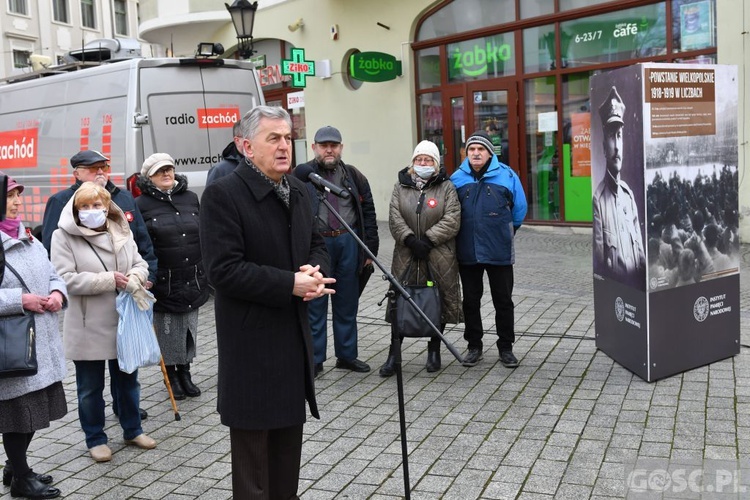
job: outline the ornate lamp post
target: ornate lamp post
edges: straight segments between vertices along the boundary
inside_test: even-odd
[[[231,6],[225,3],[225,5],[230,14],[237,36],[238,45],[237,46],[237,51],[240,58],[245,59],[249,58],[255,52],[253,49],[253,37],[252,35],[255,15],[258,7],[258,1],[251,3],[247,0],[235,0]]]

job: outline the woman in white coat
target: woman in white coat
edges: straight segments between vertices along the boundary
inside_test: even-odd
[[[59,228],[52,235],[51,259],[60,276],[66,281],[70,302],[63,324],[65,356],[75,362],[79,418],[91,456],[97,462],[109,461],[112,455],[104,429],[105,420],[103,392],[105,381],[104,369],[107,362],[112,383],[117,387],[119,418],[125,442],[146,449],[154,448],[157,443],[143,432],[139,413],[140,387],[137,377],[137,370],[131,374],[121,371],[118,367],[116,341],[119,316],[116,309],[116,296],[119,291],[135,292],[147,281],[148,265],[140,255],[124,214],[111,200],[110,192],[91,181],[81,185],[64,208],[59,221]]]

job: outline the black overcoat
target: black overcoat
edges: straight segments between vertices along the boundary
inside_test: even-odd
[[[218,355],[218,410],[223,424],[233,428],[256,430],[279,428],[303,424],[306,418],[305,399],[313,416],[319,418],[314,390],[313,351],[306,302],[293,295],[294,273],[304,264],[320,265],[324,275],[329,273],[329,259],[323,239],[316,231],[306,185],[292,176],[286,176],[290,186],[290,205],[288,209],[275,193],[272,185],[243,160],[235,171],[208,186],[201,199],[201,242],[204,264],[209,280],[215,289],[215,309]]]

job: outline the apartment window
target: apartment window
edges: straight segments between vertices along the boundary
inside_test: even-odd
[[[96,29],[95,17],[94,0],[81,0],[81,12],[82,24],[84,27]]]
[[[17,14],[28,15],[28,9],[27,0],[9,0],[9,12]]]
[[[68,24],[69,23],[68,6],[67,0],[53,0],[53,17],[55,21]]]
[[[31,52],[20,50],[13,50],[13,62],[15,68],[25,68],[30,66],[29,58],[31,54]]]
[[[128,35],[128,26],[127,5],[126,0],[114,0],[115,24],[116,33],[120,35]]]

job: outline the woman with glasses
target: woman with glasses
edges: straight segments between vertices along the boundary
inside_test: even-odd
[[[209,299],[209,289],[203,266],[199,236],[199,197],[188,189],[187,177],[175,173],[174,160],[169,154],[155,153],[143,162],[141,174],[136,183],[142,194],[135,200],[145,220],[158,261],[157,278],[152,290],[157,300],[154,306],[154,323],[162,354],[175,399],[200,396],[201,392],[191,379],[190,365],[196,355],[199,308]]]
[[[433,280],[437,282],[441,297],[442,316],[440,325],[436,325],[443,332],[447,323],[458,323],[462,321],[461,298],[455,243],[455,238],[459,230],[461,217],[460,204],[454,187],[440,165],[440,155],[436,144],[426,140],[419,143],[414,150],[411,164],[398,172],[398,181],[394,187],[389,210],[389,227],[395,242],[391,272],[397,278],[411,284],[427,282],[426,267],[429,262]],[[435,372],[441,368],[440,347],[440,338],[434,334],[428,343],[427,372]],[[389,377],[395,373],[395,353],[391,347],[386,363],[378,370],[381,377]],[[416,261],[410,268],[409,276],[402,277],[412,260]],[[392,320],[389,310],[385,319]]]

